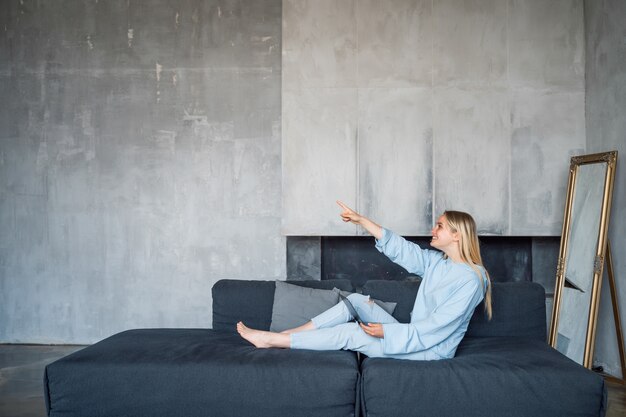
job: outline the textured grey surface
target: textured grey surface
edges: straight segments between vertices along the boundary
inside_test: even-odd
[[[464,1],[284,0],[232,1],[80,1],[43,2],[14,0],[5,2],[0,13],[0,132],[0,341],[90,343],[123,328],[157,326],[210,326],[210,287],[217,278],[284,278],[286,242],[281,235],[281,195],[285,206],[282,231],[301,234],[359,234],[357,229],[338,220],[337,197],[411,233],[431,229],[434,206],[460,206],[476,213],[484,233],[559,235],[561,191],[548,179],[580,144],[582,89],[582,1]],[[598,52],[588,64],[598,67],[586,88],[600,90],[587,105],[605,101],[613,113],[588,107],[590,130],[615,147],[623,146],[623,95],[623,55],[606,53],[624,47],[619,29],[596,29],[586,40]],[[437,183],[462,192],[459,196],[438,195]],[[461,155],[444,166],[436,161],[449,153]],[[281,128],[281,51],[283,69],[283,132]],[[541,168],[533,150],[543,156],[542,177],[530,172]],[[530,210],[551,208],[550,213],[538,217]],[[443,181],[466,181],[468,190]],[[409,190],[389,198],[394,187]],[[460,96],[452,111],[443,106]],[[590,23],[609,18],[600,13]]]
[[[283,57],[282,61],[283,75],[283,90],[289,91],[298,90],[303,87],[314,88],[343,88],[356,87],[357,56],[356,31],[357,26],[356,15],[357,0],[304,0],[284,0],[283,5]],[[287,110],[290,105],[282,107]]]
[[[432,3],[433,11],[433,77],[435,86],[461,87],[482,90],[495,87],[503,88],[507,86],[507,69],[508,48],[507,29],[510,23],[507,13],[507,2],[496,0],[463,0],[440,0]]]
[[[383,2],[376,0],[357,0],[356,11],[358,49],[357,58],[357,82],[359,87],[372,88],[430,87],[432,80],[432,46],[434,21],[431,0],[398,0]]]
[[[287,280],[321,280],[321,237],[309,237],[291,236],[287,238],[287,253],[286,257],[287,269]]]
[[[362,90],[359,96],[359,160],[359,209],[387,227],[402,235],[427,235],[430,231],[430,220],[432,216],[432,135],[430,91],[424,88],[370,88]],[[364,229],[358,228],[359,233],[368,234]]]
[[[532,88],[553,90],[580,91],[584,88],[585,72],[585,58],[583,21],[583,0],[508,0],[509,72],[508,77],[511,85],[522,88]]]
[[[290,235],[355,235],[363,232],[332,219],[332,202],[338,198],[380,222],[406,234],[422,234],[430,229],[435,217],[444,209],[464,209],[475,215],[483,234],[551,236],[560,235],[568,158],[585,147],[584,90],[584,33],[582,0],[543,1],[531,0],[438,1],[418,0],[398,0],[390,2],[367,0],[285,0],[283,19],[283,179],[283,232]],[[298,221],[305,209],[310,221]],[[342,97],[340,103],[331,101],[334,96]]]
[[[4,1],[0,17],[0,93],[4,99],[0,111],[0,342],[90,343],[120,330],[135,327],[209,327],[211,323],[211,285],[220,278],[273,279],[285,277],[285,239],[280,235],[281,151],[280,126],[281,2],[276,0],[246,1],[77,1],[42,2]]]
[[[570,160],[571,156],[585,153],[584,92],[561,92],[527,91],[520,90],[514,94],[512,104],[511,173],[511,234],[516,235],[560,235],[563,219]]]
[[[335,204],[335,199],[341,199],[354,209],[356,196],[356,168],[357,90],[353,88],[340,89],[332,88],[319,89],[307,89],[296,92],[283,90],[283,116],[282,143],[283,155],[290,155],[282,160],[283,178],[282,195],[283,205],[282,232],[289,235],[332,235],[345,228],[355,232],[356,226],[344,224],[339,217],[340,208]]]
[[[626,326],[626,256],[626,172],[625,166],[626,156],[626,71],[626,31],[623,23],[626,19],[626,2],[618,0],[585,1],[586,53],[586,106],[587,148],[589,153],[615,150],[619,151],[608,237],[611,242],[622,327]],[[595,363],[603,365],[605,369],[614,375],[620,376],[621,372],[608,286],[605,281],[603,285],[596,339]]]
[[[479,234],[508,235],[509,225],[509,172],[510,142],[508,135],[509,106],[506,94],[500,91],[482,90],[464,90],[456,88],[438,90],[435,99],[434,148],[434,192],[435,216],[440,215],[446,209],[470,212],[476,221]]]

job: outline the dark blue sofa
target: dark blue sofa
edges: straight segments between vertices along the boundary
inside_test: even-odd
[[[48,416],[360,416],[604,416],[607,392],[602,378],[566,358],[545,343],[546,326],[544,293],[541,285],[528,283],[493,284],[494,320],[487,322],[479,305],[466,336],[453,359],[425,362],[360,357],[349,351],[320,352],[277,349],[256,349],[235,333],[235,323],[240,320],[256,328],[269,329],[273,304],[274,282],[222,280],[213,287],[213,329],[144,329],[122,332],[48,365],[43,379]],[[407,321],[420,282],[370,281],[363,288],[363,292],[381,300],[398,302],[394,315],[400,321]],[[349,280],[292,282],[305,286],[328,289],[335,287],[351,291]]]
[[[572,361],[551,347],[546,342],[545,291],[539,284],[525,282],[493,283],[493,318],[490,322],[485,317],[482,304],[477,307],[467,332],[453,359],[437,361],[396,361],[388,359],[366,358],[361,362],[361,394],[363,414],[369,417],[388,416],[538,417],[605,416],[607,396],[603,378]],[[406,303],[412,304],[419,284],[385,281],[369,281],[364,285],[363,292],[384,301],[399,299],[399,291],[404,297],[394,313],[399,321],[408,321],[410,310]]]

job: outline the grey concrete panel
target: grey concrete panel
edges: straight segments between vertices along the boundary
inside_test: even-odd
[[[499,0],[443,0],[433,2],[434,49],[433,76],[435,86],[507,86],[507,3]]]
[[[0,146],[0,190],[16,194],[20,194],[45,196],[47,192],[46,177],[47,154],[45,142],[41,142],[36,138],[30,138],[22,139],[18,137],[12,138],[2,138]],[[19,128],[25,130],[24,125]],[[0,113],[5,113],[1,109]]]
[[[473,215],[480,234],[509,234],[509,174],[510,158],[509,105],[507,94],[498,91],[450,89],[435,89],[434,122],[434,187],[435,203],[434,212],[436,217],[446,209],[466,211]]]
[[[260,0],[252,2],[222,0],[177,2],[165,0],[152,0],[148,2],[129,2],[125,0],[115,0],[106,2],[76,1],[44,2],[10,1],[5,19],[7,38],[14,47],[4,53],[13,59],[13,67],[37,72],[53,63],[56,71],[65,73],[89,68],[99,74],[111,71],[125,71],[152,70],[156,63],[169,67],[205,68],[210,67],[234,69],[261,67],[279,69],[281,28],[274,20],[281,15],[281,3],[273,0]],[[0,71],[8,71],[7,64]],[[42,47],[46,55],[39,54]]]
[[[234,123],[234,129],[233,133],[235,138],[271,137],[273,133],[274,123],[276,119],[275,115],[280,113],[281,94],[280,87],[281,80],[279,73],[274,72],[270,73],[238,73],[235,83],[235,92],[232,118]]]
[[[138,2],[10,2],[0,49],[0,57],[11,57],[11,65],[0,65],[0,89],[10,104],[0,108],[0,342],[59,343],[91,343],[120,330],[136,327],[211,327],[211,286],[219,279],[283,279],[285,275],[285,238],[280,235],[281,152],[280,133],[280,59],[281,1],[256,1],[193,1],[182,4],[166,1]]]
[[[511,187],[514,192],[511,197],[511,235],[556,236],[561,234],[570,160],[571,156],[584,153],[585,143],[584,92],[558,93],[526,89],[517,91],[512,95],[511,180]]]
[[[584,88],[584,37],[583,0],[557,0],[548,2],[540,0],[510,0],[508,17],[509,23],[509,81],[512,86],[517,86],[541,88],[550,87],[582,92]]]
[[[356,14],[357,0],[284,0],[283,5],[283,88],[287,90],[316,87],[356,87],[357,65],[357,23]]]
[[[276,23],[276,17],[281,17],[282,3],[274,0],[264,0],[251,2],[226,0],[196,1],[189,3],[172,3],[164,0],[175,11],[167,16],[176,32],[176,40],[180,42],[179,46],[187,46],[176,53],[179,60],[190,61],[193,66],[203,67],[236,68],[241,71],[252,68],[271,68],[275,71],[280,70],[281,25]]]
[[[588,153],[618,150],[618,158],[608,238],[611,242],[616,283],[622,327],[626,326],[626,286],[623,279],[626,274],[626,258],[623,254],[626,247],[626,172],[624,165],[626,154],[626,72],[626,59],[623,23],[626,19],[626,3],[618,0],[585,1],[585,13],[586,91],[586,117],[587,149]],[[606,323],[597,330],[594,363],[602,364],[606,372],[621,377],[618,349],[612,329],[606,328]],[[606,319],[608,299],[604,287],[600,309],[600,319]]]
[[[474,207],[487,214],[484,233],[548,235],[558,234],[562,213],[562,175],[554,163],[545,161],[547,153],[569,155],[579,146],[584,130],[580,114],[585,95],[580,87],[581,17],[579,0],[551,2],[550,6],[538,1],[452,0],[429,2],[406,0],[383,2],[364,0],[354,2],[338,1],[319,3],[314,11],[309,1],[286,1],[283,19],[284,57],[283,89],[296,92],[305,87],[355,87],[354,74],[360,100],[356,108],[359,114],[358,144],[366,151],[368,144],[367,131],[362,131],[363,115],[378,111],[380,120],[391,112],[377,108],[368,101],[371,88],[403,88],[419,86],[434,88],[432,101],[441,105],[433,117],[433,141],[435,148],[432,165],[434,192],[440,203]],[[373,205],[371,183],[363,167],[370,164],[368,152],[359,150],[358,171],[358,206],[365,208]],[[441,153],[447,166],[452,158],[444,155],[470,155],[477,160],[488,160],[486,165],[466,167],[464,163],[455,166],[455,176],[437,162]],[[459,199],[457,193],[465,194],[471,181],[489,188],[490,199],[469,192]],[[479,97],[480,106],[471,105],[472,99],[457,101],[447,93],[455,89]],[[356,24],[356,44],[346,53],[334,54],[339,48],[327,38],[333,36],[341,46],[354,36]],[[538,177],[549,178],[538,188],[532,188]],[[533,166],[537,154],[544,158],[541,168]],[[352,68],[353,51],[357,58],[356,73]],[[515,75],[511,73],[510,62],[515,62]],[[468,169],[474,173],[466,178],[463,173]],[[409,111],[396,105],[395,112]],[[283,119],[290,116],[283,106]],[[458,126],[458,117],[467,121]],[[458,183],[446,184],[449,179]]]
[[[29,119],[37,117],[37,113],[28,107],[24,101],[20,100],[5,100],[0,111],[0,140],[15,138],[26,132],[21,132],[25,126],[29,124]],[[26,96],[31,97],[33,101],[40,101],[41,88],[35,75],[15,75],[4,75],[0,76],[0,94],[4,97],[9,97]]]
[[[0,250],[5,251],[14,246],[16,235],[15,200],[12,195],[4,191],[0,191]],[[0,267],[5,265],[7,261],[6,252],[0,252],[0,263]]]
[[[340,210],[335,201],[340,200],[352,207],[356,207],[357,155],[357,90],[350,88],[342,89],[308,89],[295,92],[283,91],[283,128],[282,133],[283,191],[283,216],[282,233],[289,235],[353,235],[357,226],[343,223],[339,216]]]
[[[432,39],[433,33],[432,2],[428,0],[396,0],[383,2],[376,0],[360,0],[356,12],[358,31],[358,87],[385,87],[432,86]]]
[[[48,219],[46,198],[42,196],[18,195],[14,197],[15,207],[14,216],[15,220],[14,241],[10,248],[28,248],[28,251],[18,255],[20,261],[25,261],[28,257],[32,257],[33,264],[32,267],[36,270],[42,269],[42,259],[37,259],[45,245],[48,236]]]
[[[377,88],[360,90],[359,97],[359,210],[370,218],[402,235],[428,235],[432,224],[432,90],[428,88],[401,88],[397,89]],[[367,234],[365,230],[360,229],[361,234]]]
[[[260,216],[275,217],[281,210],[281,187],[280,174],[281,158],[274,150],[276,145],[272,143],[270,138],[266,140],[255,140],[248,144],[242,144],[238,143],[235,149],[234,174],[234,201],[231,207],[235,215],[255,218]]]

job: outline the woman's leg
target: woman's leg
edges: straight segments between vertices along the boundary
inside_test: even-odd
[[[362,320],[367,323],[397,323],[397,320],[378,305],[368,296],[360,294],[352,294],[347,297],[354,307],[361,319]]]
[[[282,331],[283,334],[290,334],[317,329],[333,327],[354,319],[342,300],[339,303],[299,327]],[[357,311],[361,319],[368,323],[396,323],[397,320],[374,302],[370,297],[359,294],[352,294],[347,297]]]
[[[371,357],[379,357],[384,356],[382,345],[382,340],[368,335],[361,329],[357,323],[345,323],[334,327],[288,334],[257,330],[246,327],[243,323],[239,322],[236,327],[240,335],[258,348],[284,348],[318,350],[351,350],[361,352]]]
[[[302,325],[295,328],[285,330],[280,332],[283,334],[289,334],[312,330],[319,328],[320,323],[324,327],[331,327],[338,324],[345,323],[353,319],[342,300],[339,303]],[[319,324],[314,323],[316,320]]]
[[[298,327],[282,331],[281,333],[285,334],[289,334],[297,332],[312,330],[314,330],[315,326],[312,321],[308,321],[308,322]]]
[[[237,325],[237,330],[241,336],[259,348],[267,348],[271,347],[308,349],[319,350],[332,350],[345,349],[359,351],[373,357],[382,355],[382,343],[379,339],[369,336],[355,323],[346,323],[353,319],[344,302],[341,301],[337,304],[301,326],[278,333],[258,330],[249,328],[240,321]],[[351,294],[348,298],[363,321],[367,323],[397,323],[396,319],[385,311],[367,296],[359,294]],[[326,333],[321,330],[328,330]]]
[[[370,323],[395,323],[398,321],[390,315],[367,296],[360,294],[352,294],[347,297],[363,321]],[[333,327],[350,321],[354,319],[343,301],[339,301],[339,303],[315,317],[311,319],[313,328],[320,329]],[[307,322],[307,330],[312,330]]]
[[[325,351],[326,350],[348,350],[360,352],[370,357],[380,357],[384,356],[382,339],[367,335],[360,327],[357,323],[345,323],[333,327],[291,334],[291,349],[304,349]]]

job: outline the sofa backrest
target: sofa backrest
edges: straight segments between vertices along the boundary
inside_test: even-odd
[[[492,302],[493,316],[492,320],[488,320],[484,311],[484,303],[480,304],[475,310],[466,334],[467,337],[521,337],[546,341],[546,319],[545,292],[543,287],[537,283],[525,282],[492,283]],[[393,315],[398,321],[406,323],[410,321],[410,316],[419,286],[419,281],[369,281],[363,286],[362,293],[383,301],[394,301],[398,303]]]
[[[484,302],[477,307],[472,318],[466,334],[467,337],[522,337],[545,341],[547,336],[545,290],[540,284],[529,282],[507,282],[505,283],[493,283],[492,294],[492,307],[493,315],[492,319],[488,320],[484,310]]]
[[[271,323],[274,299],[275,281],[235,280],[220,280],[212,287],[213,311],[213,330],[236,332],[236,322],[243,321],[248,327],[264,330],[269,330]],[[318,281],[287,281],[288,283],[310,288],[331,290],[336,287],[345,291],[354,291],[350,280],[344,279]]]

